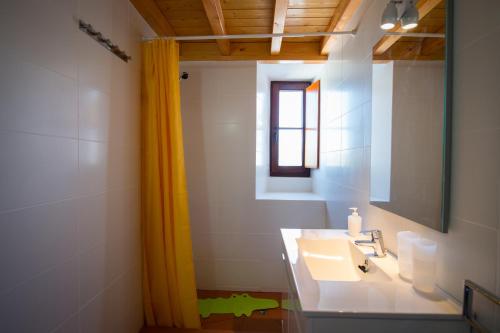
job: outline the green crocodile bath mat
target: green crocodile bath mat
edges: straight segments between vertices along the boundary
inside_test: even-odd
[[[198,301],[199,311],[202,317],[206,318],[213,314],[223,314],[232,313],[237,317],[241,317],[244,313],[248,318],[254,310],[262,310],[275,308],[279,307],[279,303],[275,300],[271,299],[258,298],[254,298],[245,293],[243,294],[233,294],[228,298],[215,298],[199,299]]]

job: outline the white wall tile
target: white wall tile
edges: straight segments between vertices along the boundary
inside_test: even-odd
[[[366,186],[363,182],[364,179],[363,174],[363,160],[364,148],[354,148],[356,149],[341,150],[341,166],[342,168],[340,172],[341,178],[337,180],[341,185],[361,190]]]
[[[82,32],[79,32],[77,36],[78,60],[78,83],[92,87],[110,95],[113,78],[112,77],[112,67],[113,55],[94,40]]]
[[[113,0],[79,0],[79,8],[78,14],[79,18],[91,24],[96,30],[101,31],[103,35],[107,36],[111,36],[112,32],[112,24],[113,10],[118,11],[122,8],[119,8],[127,6],[123,3],[122,6],[117,6],[113,9]],[[126,28],[127,24],[126,23],[121,26]],[[116,26],[119,27],[120,25]]]
[[[193,235],[193,246],[196,260],[209,260],[213,258],[224,260],[259,260],[263,261],[272,260],[280,260],[281,256],[281,237],[277,234],[240,233],[221,232],[199,233],[194,232]]]
[[[0,211],[23,208],[32,205],[69,198],[76,194],[75,180],[77,179],[77,141],[73,139],[0,131],[0,150],[2,154],[0,161],[0,174],[6,175],[0,178]]]
[[[363,114],[362,118],[363,118],[364,140],[364,146],[371,146],[372,124],[371,102],[366,102],[368,103],[363,104]]]
[[[216,205],[216,215],[214,216],[213,223],[210,230],[214,232],[228,232],[243,233],[250,232],[256,227],[253,225],[248,225],[247,221],[247,217],[251,215],[254,207],[254,205],[236,205],[231,202],[227,202]]]
[[[109,265],[114,264],[113,255],[116,255],[116,251],[110,251],[111,246],[107,244],[101,244],[93,248],[80,254],[79,259],[79,276],[81,280],[79,287],[79,296],[80,306],[83,306],[100,293],[107,287],[110,282],[118,276],[118,271],[115,265]]]
[[[77,70],[75,37],[78,32],[78,25],[75,19],[77,15],[77,0],[40,1],[34,0],[26,0],[22,1],[10,0],[3,3],[0,13],[0,36],[2,52],[7,52],[22,60],[35,64],[71,78],[76,78]]]
[[[82,195],[87,195],[96,194],[104,192],[107,187],[108,166],[109,160],[109,154],[107,142],[84,141],[80,140],[78,144],[79,146],[79,159],[78,163],[79,173],[79,193]]]
[[[78,99],[79,106],[78,110],[79,134],[79,139],[99,141],[106,141],[108,137],[108,130],[110,123],[110,111],[111,113],[110,97],[105,93],[82,84],[79,86]]]
[[[244,94],[229,94],[221,93],[216,101],[217,103],[210,119],[220,124],[227,123],[236,123],[251,124],[255,118],[255,97],[247,92]],[[255,91],[254,87],[251,91]]]
[[[321,142],[321,145],[326,147],[326,151],[329,152],[337,151],[342,149],[342,117],[338,117],[328,122],[325,129],[326,142]]]
[[[127,298],[129,290],[137,289],[137,279],[129,279],[128,274],[117,278],[113,283],[94,298],[85,306],[81,309],[80,316],[80,332],[96,333],[117,332],[134,332],[134,327],[139,327],[142,323],[137,323],[137,299],[131,298]],[[131,313],[130,308],[135,308],[134,313]]]
[[[131,135],[126,141],[118,142],[115,140],[109,143],[107,149],[108,153],[107,170],[106,168],[107,186],[111,188],[139,187],[140,157],[140,153],[139,136]],[[140,123],[138,121],[135,126],[138,127]],[[138,108],[136,108],[137,113]]]
[[[453,142],[453,159],[452,188],[451,196],[452,202],[452,216],[464,220],[487,226],[494,229],[499,229],[498,218],[500,214],[498,204],[498,184],[500,180],[500,148],[498,144],[500,140],[500,129],[469,131],[455,134]]]
[[[31,0],[13,1],[7,0],[0,7],[0,152],[0,252],[0,330],[8,332],[137,332],[143,325],[141,277],[139,170],[140,137],[140,41],[144,34],[153,35],[152,31],[128,0]],[[96,42],[78,30],[77,18],[83,18],[133,57],[132,62],[126,63],[112,55]]]
[[[131,9],[129,6],[130,4],[128,0],[111,0],[111,9],[112,13],[111,28],[111,33],[110,35],[113,41],[123,49],[129,51],[132,47],[131,42],[131,38],[132,24],[129,23],[131,20],[129,13]],[[98,1],[99,5],[101,5],[103,1]]]
[[[70,78],[58,74],[50,70],[26,62],[22,62],[3,51],[0,55],[0,75],[3,83],[0,90],[0,125],[2,129],[49,135],[77,138],[78,129],[77,98],[77,91],[75,82]]]
[[[205,290],[215,289],[216,283],[216,269],[215,265],[214,260],[199,260],[195,259],[194,263],[195,265],[196,283],[198,289]]]
[[[500,26],[486,36],[478,39],[471,45],[460,51],[460,56],[455,58],[454,86],[456,91],[466,91],[466,94],[455,94],[454,99],[454,125],[459,131],[466,130],[474,130],[500,128],[500,112],[498,112],[498,106],[500,103],[500,97],[497,93],[484,98],[485,87],[494,87],[497,83],[497,75],[500,71],[500,64],[495,61],[490,61],[491,55],[500,55],[500,45],[494,42],[497,38],[500,31]]]
[[[139,73],[139,68],[135,69],[129,68],[135,63],[140,62],[140,59],[134,58],[131,63],[126,63],[115,57],[112,63],[112,69],[111,74],[113,78],[113,83],[111,89],[111,97],[109,120],[108,126],[109,138],[113,143],[138,142],[140,127],[136,125],[140,123],[140,114],[136,112],[140,105],[140,77],[136,74]],[[127,98],[122,97],[127,96]]]
[[[440,235],[438,245],[440,247],[441,263],[438,270],[438,283],[444,288],[456,296],[463,294],[463,279],[469,279],[490,290],[495,290],[496,284],[496,268],[494,263],[497,261],[496,245],[497,237],[496,232],[470,223],[466,223],[453,218],[450,222],[450,229],[448,235]]]
[[[127,239],[123,239],[117,232],[113,232],[110,236],[106,243],[101,244],[85,252],[82,252],[79,257],[79,270],[80,274],[79,295],[80,306],[83,306],[107,288],[124,272],[129,271],[131,267],[135,267],[140,266],[137,260],[137,255],[130,252],[136,252],[140,250],[137,246],[137,244],[126,243]],[[126,250],[132,246],[133,251]],[[122,245],[127,244],[127,246]]]
[[[285,269],[285,265],[283,260],[277,260],[275,261],[267,261],[262,263],[263,268],[266,273],[265,278],[261,282],[261,289],[264,290],[277,291],[285,292],[289,291],[282,286],[287,286],[288,282]]]
[[[77,200],[67,200],[55,204],[38,206],[11,212],[0,214],[0,266],[2,270],[0,277],[0,290],[6,291],[44,271],[75,255],[77,250],[77,225],[75,220]]]
[[[77,312],[76,314],[75,314],[65,321],[58,327],[52,332],[54,333],[71,333],[78,332],[79,328],[79,316]]]
[[[349,112],[345,114],[341,117],[342,127],[341,136],[342,134],[342,149],[351,149],[356,148],[363,147],[364,143],[363,115],[363,106],[361,105],[356,107]]]
[[[469,1],[462,1],[455,5],[455,9],[454,18],[455,22],[466,22],[463,24],[455,24],[455,35],[459,38],[455,38],[455,46],[458,51],[462,51],[463,48],[471,47],[472,43],[487,36],[492,38],[493,34],[490,32],[500,26],[498,19],[498,14],[500,11],[500,3],[494,0],[480,0],[473,3]]]
[[[59,326],[59,324],[76,312],[78,308],[78,286],[77,261],[74,259],[62,263],[53,269],[35,277],[32,281],[27,282],[8,292],[3,294],[0,300],[0,324],[3,330],[7,332],[49,332]]]
[[[108,223],[107,223],[111,208],[109,202],[109,196],[105,193],[83,197],[77,201],[78,209],[77,219],[78,227],[78,251],[83,252],[105,243],[109,232]]]
[[[216,259],[215,263],[216,289],[225,290],[261,290],[261,277],[263,272],[259,270],[263,268],[258,260],[230,260]]]

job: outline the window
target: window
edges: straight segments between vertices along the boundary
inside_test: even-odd
[[[319,128],[319,81],[315,82],[312,86],[310,82],[290,82],[272,81],[271,86],[271,116],[270,161],[270,175],[282,177],[310,177],[310,168],[318,168]]]

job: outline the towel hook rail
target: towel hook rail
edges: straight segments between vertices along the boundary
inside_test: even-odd
[[[111,52],[124,61],[127,62],[132,59],[129,55],[127,55],[124,51],[120,49],[118,45],[112,43],[111,39],[106,38],[99,32],[94,29],[92,25],[87,23],[80,19],[79,21],[79,29],[84,32],[99,43],[100,45],[104,47]]]

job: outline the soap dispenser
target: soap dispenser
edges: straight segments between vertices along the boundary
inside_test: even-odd
[[[355,237],[359,236],[361,229],[362,219],[359,215],[356,207],[352,207],[354,208],[348,208],[353,211],[351,215],[348,216],[348,232],[350,236]]]

